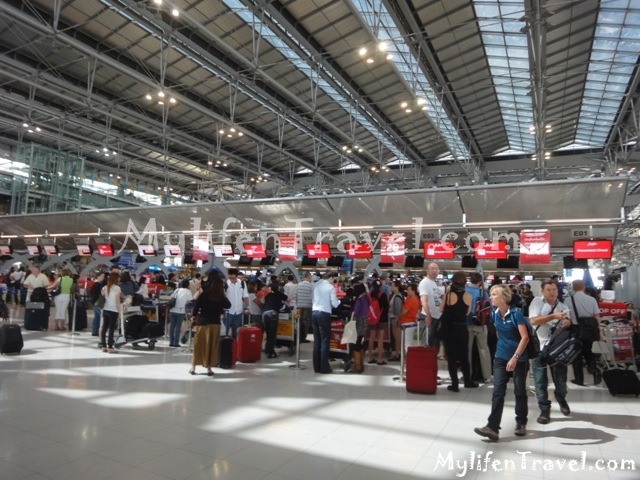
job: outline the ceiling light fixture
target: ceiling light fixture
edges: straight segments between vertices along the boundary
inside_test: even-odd
[[[426,111],[427,109],[427,100],[423,98],[419,97],[412,101],[402,101],[400,104],[400,108],[406,113],[411,113],[415,110]]]
[[[383,41],[378,43],[375,47],[370,50],[366,47],[362,47],[357,50],[358,57],[364,58],[367,64],[373,64],[377,59],[392,60],[394,56],[388,52],[389,48],[389,44]]]
[[[166,105],[169,106],[176,105],[177,101],[174,97],[169,95],[162,90],[152,93],[147,93],[144,98],[148,101],[153,101],[162,106]]]
[[[229,138],[239,138],[244,136],[243,132],[239,131],[236,127],[230,127],[226,129],[225,128],[221,128],[218,132],[221,136]]]
[[[29,121],[25,121],[22,125],[22,127],[26,129],[28,133],[39,133],[43,130],[39,127],[30,123]]]

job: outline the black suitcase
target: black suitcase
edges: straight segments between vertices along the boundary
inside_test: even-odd
[[[612,396],[620,395],[635,395],[637,398],[640,394],[640,380],[635,372],[630,370],[616,369],[609,369],[611,370],[606,370],[602,373],[603,379],[608,388]]]
[[[24,320],[24,326],[25,330],[31,330],[36,331],[47,330],[48,328],[49,310],[46,308],[28,308],[29,306],[34,304],[34,302],[27,302],[27,308],[25,309]],[[39,305],[43,305],[40,302]]]
[[[84,300],[78,300],[75,302],[70,302],[68,309],[68,319],[69,317],[68,328],[70,332],[72,330],[73,322],[74,308],[75,310],[75,330],[80,331],[85,329],[88,327],[87,310],[87,306]]]
[[[164,330],[163,326],[156,322],[148,322],[142,329],[140,338],[148,338],[153,339],[161,337],[164,335]]]
[[[235,364],[237,360],[237,341],[230,336],[220,336],[219,351],[219,367],[225,369],[231,369]]]
[[[20,326],[16,324],[5,324],[0,327],[0,354],[11,353],[20,353],[24,345],[22,336]]]

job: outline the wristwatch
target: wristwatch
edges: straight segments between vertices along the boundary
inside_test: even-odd
[[[521,356],[516,353],[514,353],[513,356],[514,358],[519,359],[520,357]]]

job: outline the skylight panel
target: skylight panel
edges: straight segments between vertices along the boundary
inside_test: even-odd
[[[576,133],[576,142],[586,144],[592,147],[602,147],[606,143],[611,127],[615,120],[637,62],[640,45],[640,8],[631,8],[631,1],[602,2],[600,7],[585,87],[585,91]]]
[[[527,95],[531,77],[529,68],[527,38],[521,31],[526,24],[521,20],[525,12],[524,0],[474,0],[474,6],[484,45],[489,67],[497,95],[498,102],[503,118],[509,145],[509,151],[525,151],[530,152],[535,150],[535,137],[529,133],[529,128],[533,123],[533,109],[531,97]],[[496,45],[505,45],[497,49]]]
[[[448,146],[456,158],[470,158],[470,153],[466,145],[461,138],[456,128],[452,123],[438,96],[431,87],[427,78],[420,69],[415,68],[416,60],[412,55],[409,47],[404,41],[400,41],[403,37],[381,0],[351,0],[352,4],[372,32],[377,32],[378,36],[377,41],[388,43],[388,50],[393,56],[393,63],[401,77],[412,90],[416,97],[426,99],[427,109],[423,110],[434,127],[440,132]]]

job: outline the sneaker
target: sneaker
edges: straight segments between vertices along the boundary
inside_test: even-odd
[[[102,352],[107,353],[108,351],[108,349],[106,348],[102,348]]]
[[[475,382],[470,382],[472,383],[465,383],[464,386],[466,388],[478,388],[479,386],[479,384]]]
[[[570,382],[573,384],[580,386],[586,386],[582,383],[579,383],[574,379],[573,378]],[[594,377],[595,379],[595,374]]]
[[[109,348],[107,353],[114,354],[118,353],[118,350],[117,350],[113,348]]]
[[[447,385],[447,390],[454,392],[459,392],[459,387],[451,385],[449,385],[448,387]]]
[[[520,424],[516,426],[514,433],[517,436],[521,436],[519,437],[526,436],[526,425],[525,425]]]
[[[475,428],[474,431],[477,434],[483,437],[485,437],[492,441],[498,441],[499,439],[499,434],[488,426],[484,426],[486,427],[479,428]]]
[[[538,418],[537,417],[537,422],[541,424],[546,424],[550,423],[550,411],[551,410],[547,409],[545,410],[541,410],[541,412]]]
[[[565,399],[559,400],[561,399],[556,399],[560,408],[561,412],[564,416],[568,416],[572,413],[569,406]]]
[[[269,353],[268,356],[269,359],[277,358],[277,354],[275,353]]]

